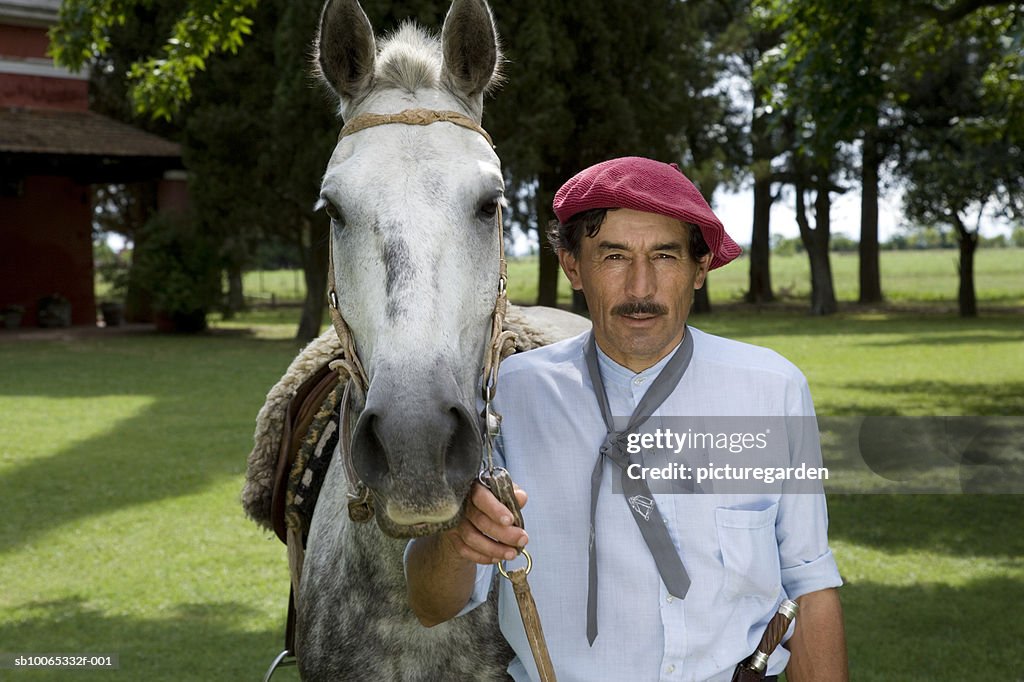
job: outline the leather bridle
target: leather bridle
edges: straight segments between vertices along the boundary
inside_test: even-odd
[[[495,224],[499,242],[499,270],[498,289],[492,314],[490,340],[485,353],[481,385],[484,406],[486,464],[478,477],[514,515],[520,527],[522,520],[509,472],[494,466],[494,443],[500,431],[501,416],[493,409],[492,402],[496,394],[498,371],[501,360],[514,350],[514,332],[503,330],[507,307],[507,266],[505,257],[501,205],[499,201],[495,214]],[[330,364],[346,383],[342,399],[339,450],[349,480],[348,507],[350,519],[359,523],[369,521],[373,516],[372,491],[359,478],[352,461],[351,444],[351,430],[354,419],[352,404],[353,396],[364,406],[369,382],[357,352],[352,334],[341,313],[334,285],[333,256],[330,254],[328,293],[332,322],[341,342],[344,357]],[[542,682],[555,682],[555,675],[538,614],[527,580],[533,562],[528,553],[521,551],[527,559],[526,567],[506,571],[503,565],[499,566],[501,574],[511,581],[529,643]],[[392,114],[363,114],[349,121],[342,129],[338,139],[375,126],[392,124],[425,125],[441,122],[451,123],[474,131],[482,135],[493,148],[491,138],[481,126],[470,118],[457,112],[420,109],[411,109]],[[301,572],[301,555],[292,561],[290,553],[293,583],[297,587]],[[424,524],[417,528],[417,535],[437,532],[440,528],[435,524]]]
[[[328,297],[331,320],[340,340],[344,357],[331,363],[331,368],[337,371],[346,385],[342,401],[340,450],[350,485],[349,500],[349,515],[354,522],[370,521],[374,513],[371,498],[372,492],[360,479],[352,461],[351,445],[352,401],[363,404],[369,385],[368,377],[358,355],[352,334],[339,308],[337,293],[334,286],[333,247],[329,247]],[[504,246],[501,202],[497,202],[495,224],[499,239],[499,268],[498,289],[491,319],[491,334],[484,360],[481,389],[485,407],[485,441],[488,463],[493,469],[493,443],[500,425],[500,416],[492,410],[492,402],[496,392],[498,370],[501,360],[513,351],[514,333],[503,329],[507,308],[507,268]],[[397,124],[425,126],[441,122],[457,125],[481,134],[493,148],[493,142],[488,133],[473,119],[458,112],[423,109],[408,109],[394,114],[362,114],[352,119],[342,128],[338,139],[375,126]]]

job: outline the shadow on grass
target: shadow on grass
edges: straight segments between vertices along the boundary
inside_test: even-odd
[[[829,500],[829,535],[832,540],[841,540],[886,551],[925,550],[952,556],[1004,558],[1017,561],[1024,557],[1024,516],[1021,512],[1023,498],[1018,495],[884,495],[830,495]]]
[[[926,337],[908,338],[896,340],[887,340],[869,339],[856,345],[866,348],[879,347],[919,346],[923,341],[930,346],[973,345],[982,345],[1003,343],[1014,344],[1024,342],[1024,332],[1014,335],[1010,329],[1001,334],[993,333],[977,333],[941,334],[929,333]]]
[[[966,414],[996,416],[1001,415],[1011,416],[1024,414],[1024,381],[1009,381],[998,384],[986,384],[983,391],[979,389],[979,385],[968,381],[922,380],[888,383],[875,383],[853,382],[838,384],[842,389],[861,391],[894,396],[906,396],[921,395],[926,396],[930,410],[936,414]],[[829,414],[842,415],[869,414],[868,410],[856,405],[829,405]],[[875,414],[901,414],[897,409],[878,409]],[[898,404],[908,404],[903,400]]]
[[[850,658],[850,679],[869,682],[910,682],[940,680],[1015,680],[1020,678],[1024,660],[1020,644],[1024,639],[1024,621],[1014,607],[1024,603],[1024,582],[1003,577],[973,581],[963,587],[929,584],[902,587],[861,582],[840,587]]]
[[[30,347],[4,348],[0,363],[6,366],[0,396],[29,396],[61,399],[141,395],[154,399],[152,404],[133,417],[112,424],[110,430],[68,446],[54,454],[12,464],[0,477],[0,515],[5,521],[0,528],[0,554],[33,541],[36,536],[80,518],[193,493],[226,478],[244,473],[256,415],[267,391],[286,368],[294,352],[290,345],[231,338],[146,337],[90,341],[37,343]],[[62,429],[62,404],[57,400],[52,416],[52,430]],[[45,441],[46,433],[33,433],[29,437]],[[110,419],[98,411],[96,420]]]
[[[260,679],[269,663],[282,647],[283,621],[260,631],[244,631],[235,625],[239,617],[252,616],[253,610],[240,603],[227,601],[214,604],[183,605],[157,620],[102,613],[90,608],[82,599],[26,604],[28,618],[0,623],[0,641],[5,652],[48,654],[61,653],[118,654],[119,670],[46,670],[20,671],[17,677],[36,680],[64,680],[69,678],[143,680],[150,682],[180,680],[228,681]],[[297,675],[275,674],[275,682],[297,679]]]
[[[699,316],[692,320],[694,326],[718,335],[734,338],[796,335],[801,336],[830,336],[839,334],[860,337],[858,344],[866,346],[886,344],[870,337],[877,334],[911,336],[905,343],[931,343],[933,337],[937,343],[957,344],[963,336],[956,332],[963,332],[969,340],[973,336],[976,342],[1005,342],[1024,339],[1019,315],[998,313],[967,320],[952,314],[879,313],[875,314],[844,313],[836,316],[817,317],[788,310],[780,310],[737,307],[724,316]],[[891,345],[898,345],[904,341],[896,341]]]

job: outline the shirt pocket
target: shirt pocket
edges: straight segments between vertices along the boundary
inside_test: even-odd
[[[775,503],[763,510],[716,508],[715,517],[725,576],[723,586],[725,599],[747,597],[770,601],[776,600],[781,589],[781,575],[775,527],[778,505]]]

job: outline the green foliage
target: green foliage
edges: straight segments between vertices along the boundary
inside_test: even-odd
[[[94,240],[93,253],[96,275],[96,293],[102,292],[101,298],[106,300],[123,302],[127,293],[130,271],[130,261],[129,254],[125,252],[116,253],[104,239]]]
[[[989,210],[1006,215],[1020,215],[1024,208],[1024,108],[1014,105],[1016,79],[1007,79],[1003,91],[991,80],[992,69],[1001,70],[1007,62],[1017,63],[1022,58],[1006,55],[1013,42],[1007,36],[1024,29],[1024,9],[989,9],[979,10],[954,26],[925,24],[907,40],[919,55],[904,83],[907,131],[903,137],[898,172],[906,181],[905,207],[910,218],[925,224],[941,223],[956,227],[961,236]]]
[[[131,274],[132,282],[149,293],[156,312],[184,321],[198,317],[204,318],[209,309],[217,303],[220,295],[220,271],[215,245],[197,226],[194,220],[181,216],[157,216],[147,223],[138,236]]]
[[[781,257],[791,256],[805,253],[805,248],[802,239],[798,237],[787,238],[777,234],[772,235],[770,244],[772,254]]]
[[[716,89],[717,67],[711,54],[709,6],[661,0],[640,5],[626,0],[590,0],[566,3],[559,0],[536,0],[529,2],[494,2],[493,7],[506,49],[506,84],[488,104],[484,122],[496,140],[508,181],[507,196],[526,198],[524,203],[512,201],[512,219],[533,230],[547,215],[552,195],[560,183],[584,167],[617,155],[643,155],[684,162],[707,195],[723,179],[727,153],[721,149],[731,143],[727,95]]]
[[[1016,227],[1012,232],[1011,238],[1012,244],[1016,247],[1020,248],[1024,248],[1024,227]]]
[[[192,98],[192,80],[205,68],[210,55],[227,52],[235,54],[252,30],[252,20],[248,15],[260,0],[200,0],[187,3],[176,20],[160,51],[160,56],[147,56],[132,64],[128,71],[132,99],[137,112],[169,120]],[[107,53],[112,46],[112,33],[127,23],[129,14],[140,7],[147,8],[152,4],[143,0],[64,0],[61,7],[59,24],[51,31],[52,53],[57,62],[76,70]]]

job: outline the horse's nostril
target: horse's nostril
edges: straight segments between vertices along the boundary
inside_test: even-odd
[[[448,411],[453,418],[454,426],[446,449],[444,462],[446,478],[451,485],[457,487],[476,476],[479,472],[481,461],[481,444],[479,430],[475,426],[472,414],[461,405],[455,405]]]
[[[353,465],[361,480],[372,488],[379,487],[388,474],[390,469],[381,430],[383,422],[374,411],[367,410],[361,417],[353,437],[352,450]]]

